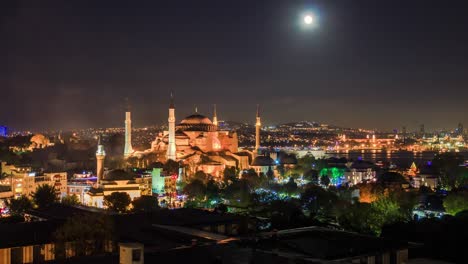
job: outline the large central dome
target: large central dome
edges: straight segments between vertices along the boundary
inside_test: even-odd
[[[211,120],[205,116],[204,116],[197,113],[192,115],[191,115],[182,120],[178,126],[177,127],[178,130],[187,131],[216,131],[217,127],[213,124]]]
[[[193,125],[200,124],[212,125],[212,121],[208,118],[205,116],[198,114],[194,114],[187,117],[181,121],[181,124],[189,124]]]

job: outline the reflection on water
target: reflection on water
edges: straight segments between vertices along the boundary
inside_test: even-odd
[[[361,158],[364,160],[375,162],[379,161],[386,162],[390,162],[402,168],[409,167],[413,161],[419,166],[431,161],[438,152],[430,151],[421,152],[403,151],[396,151],[374,150],[361,150],[359,151],[342,151],[330,153],[326,153],[326,157],[344,157],[350,160],[356,160]],[[456,154],[462,155],[466,159],[468,159],[468,152],[460,152]]]

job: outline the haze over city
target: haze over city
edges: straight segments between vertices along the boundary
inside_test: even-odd
[[[389,130],[404,126],[415,131],[421,123],[428,129],[453,128],[460,122],[467,123],[468,67],[466,1],[373,1],[357,1],[188,1],[183,4],[171,1],[142,1],[135,3],[123,1],[13,1],[2,3],[0,31],[5,41],[0,42],[0,52],[5,60],[0,70],[1,103],[0,122],[14,129],[57,129],[122,126],[121,114],[124,110],[124,98],[128,98],[132,105],[135,127],[165,123],[170,91],[174,92],[178,109],[177,118],[193,113],[195,106],[206,115],[211,115],[211,104],[218,104],[220,119],[252,123],[256,104],[260,104],[265,125],[305,120],[350,127]],[[311,29],[300,26],[303,12],[315,12],[317,26]]]

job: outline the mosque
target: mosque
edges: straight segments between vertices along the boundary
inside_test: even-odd
[[[194,173],[200,170],[215,177],[220,177],[226,167],[237,167],[239,170],[250,169],[250,164],[256,153],[260,145],[260,118],[257,110],[256,137],[256,146],[253,152],[245,150],[239,150],[238,145],[238,137],[235,131],[222,130],[218,125],[218,121],[216,109],[216,105],[214,105],[212,120],[201,114],[196,110],[194,114],[188,116],[176,124],[174,99],[171,95],[171,102],[169,107],[168,120],[168,130],[159,133],[151,144],[151,148],[142,152],[133,151],[131,145],[131,127],[130,112],[126,112],[125,131],[125,145],[124,156],[129,157],[133,155],[138,156],[147,153],[156,153],[160,162],[164,162],[170,159],[185,164],[189,171],[187,173]]]

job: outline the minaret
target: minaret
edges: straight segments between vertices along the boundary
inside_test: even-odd
[[[255,144],[255,152],[257,155],[260,147],[260,134],[261,122],[259,112],[259,105],[257,105],[256,121],[255,128],[256,126]]]
[[[104,170],[104,162],[106,154],[104,148],[104,147],[101,143],[101,136],[99,136],[98,141],[98,145],[96,153],[97,166],[96,169],[97,179],[97,183],[99,186],[101,179],[102,181]]]
[[[125,122],[125,138],[124,157],[126,158],[130,156],[133,152],[131,141],[131,134],[132,130],[131,121],[131,113],[129,107],[127,107]]]
[[[168,159],[176,160],[176,154],[175,133],[175,112],[174,101],[172,93],[171,94],[171,102],[169,107],[168,130],[168,145],[166,157]]]
[[[218,126],[218,121],[217,117],[216,104],[212,105],[214,106],[214,110],[213,121],[213,125]]]

